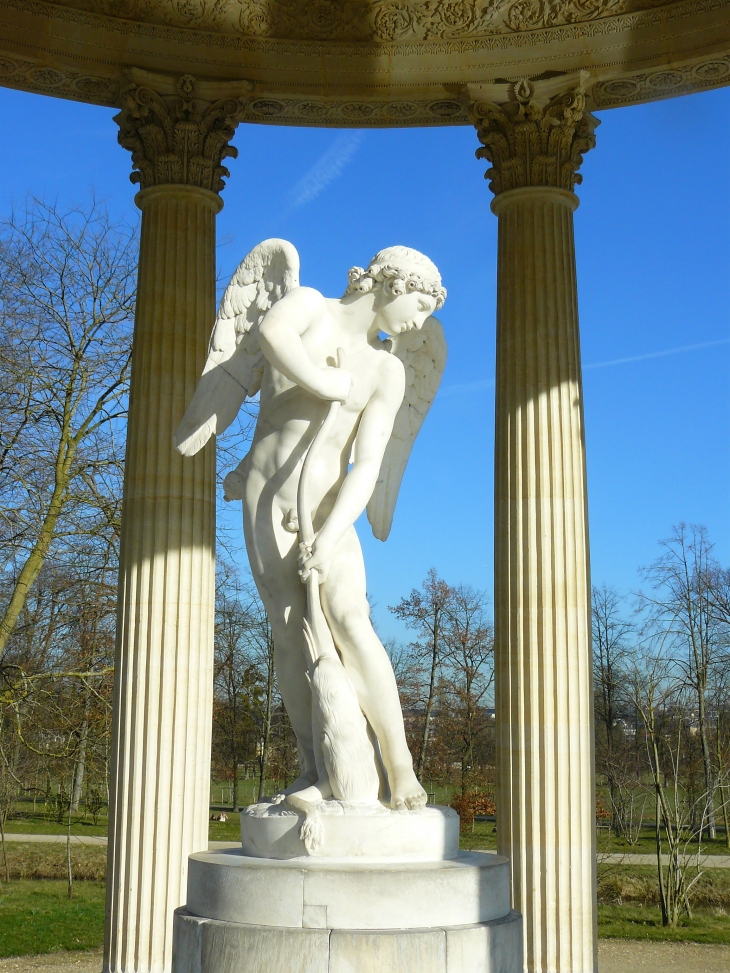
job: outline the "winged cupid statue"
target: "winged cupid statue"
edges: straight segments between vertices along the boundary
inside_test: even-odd
[[[306,817],[301,834],[308,847],[317,843],[316,807],[323,802],[384,803],[397,810],[422,808],[427,798],[413,771],[394,674],[386,652],[370,623],[363,558],[354,523],[365,508],[375,537],[387,539],[401,482],[415,438],[436,395],[445,364],[446,348],[442,325],[432,314],[447,297],[438,270],[424,254],[401,246],[379,251],[367,269],[352,267],[344,297],[331,299],[299,283],[299,256],[291,243],[273,238],[256,246],[238,267],[221,301],[202,378],[175,436],[175,447],[184,455],[192,455],[232,423],[245,399],[260,392],[258,421],[249,453],[224,482],[226,500],[243,499],[245,538],[251,569],[272,626],[278,683],[297,738],[301,775],[277,798]]]

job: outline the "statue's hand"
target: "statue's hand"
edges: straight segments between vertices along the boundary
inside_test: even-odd
[[[331,401],[338,401],[344,404],[348,397],[352,386],[352,374],[345,369],[333,367],[327,367],[319,370],[319,379],[317,393],[322,398]]]
[[[299,568],[298,572],[302,582],[306,582],[312,570],[317,570],[319,584],[324,582],[328,575],[334,553],[334,548],[317,538],[312,546],[300,542],[298,556]]]

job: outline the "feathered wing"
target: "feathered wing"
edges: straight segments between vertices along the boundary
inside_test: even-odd
[[[414,442],[435,397],[445,368],[447,350],[442,324],[436,317],[429,317],[420,330],[408,331],[391,339],[391,351],[405,364],[406,384],[404,399],[395,419],[393,430],[382,460],[379,477],[367,508],[368,519],[376,538],[385,541],[390,533],[396,503],[402,479]]]
[[[252,249],[239,265],[223,295],[211,337],[207,361],[193,397],[174,436],[174,444],[180,453],[187,456],[196,454],[213,434],[220,434],[233,422],[246,397],[254,396],[260,388],[264,367],[264,360],[258,338],[258,325],[271,306],[288,292],[299,285],[299,256],[293,244],[279,239],[268,239]]]

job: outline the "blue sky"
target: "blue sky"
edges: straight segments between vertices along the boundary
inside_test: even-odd
[[[629,591],[638,587],[637,568],[658,556],[657,541],[681,520],[707,525],[722,563],[730,564],[730,401],[730,88],[601,114],[597,148],[585,158],[576,229],[586,417],[593,579]],[[438,265],[450,295],[441,314],[449,344],[449,359],[442,389],[418,439],[403,485],[391,536],[385,546],[372,538],[365,523],[360,524],[376,621],[384,635],[403,634],[387,610],[434,566],[448,581],[492,589],[492,483],[496,230],[483,163],[475,161],[476,135],[468,128],[343,132],[242,125],[234,141],[238,147],[219,220],[218,270],[225,277],[252,246],[268,236],[284,236],[296,245],[302,258],[302,281],[332,296],[343,291],[349,266],[364,263],[380,248],[399,243],[425,251]],[[0,210],[29,193],[62,201],[83,201],[93,189],[117,217],[135,218],[129,154],[117,146],[113,111],[0,89],[0,109],[7,138],[0,159]]]

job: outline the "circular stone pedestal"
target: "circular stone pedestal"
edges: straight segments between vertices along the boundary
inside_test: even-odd
[[[317,805],[317,826],[321,835],[315,856],[320,859],[377,862],[437,861],[455,857],[459,849],[459,817],[450,807],[428,806],[418,811],[395,811],[378,802],[371,806],[355,806],[332,800]],[[309,855],[301,836],[303,817],[283,804],[261,803],[244,808],[240,813],[242,850],[247,856],[287,860]]]
[[[511,911],[508,860],[485,852],[462,853],[447,861],[395,863],[336,862],[313,857],[287,860],[252,858],[235,849],[192,855],[189,860],[187,907],[175,913],[172,973],[334,973],[522,973],[521,916]]]

